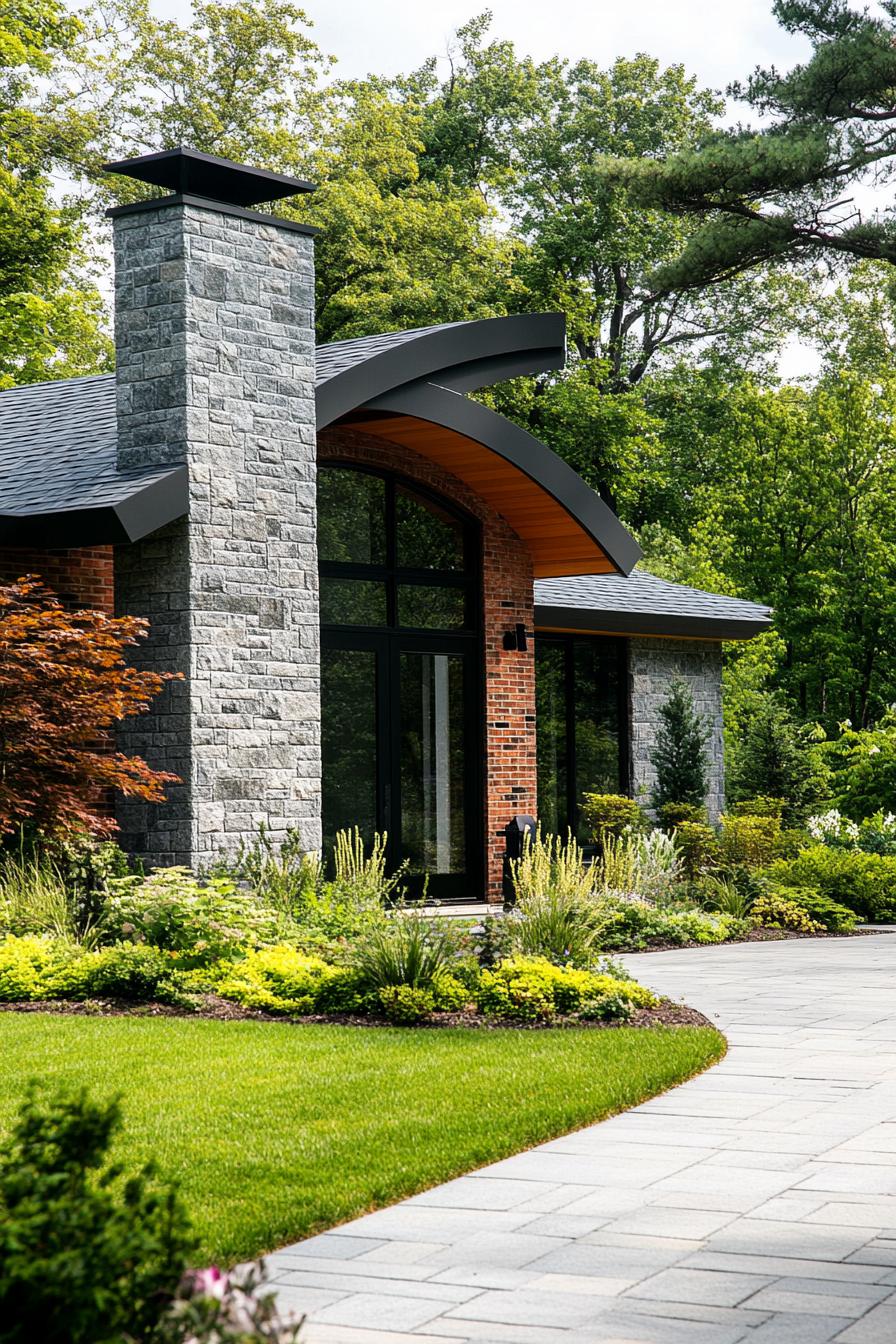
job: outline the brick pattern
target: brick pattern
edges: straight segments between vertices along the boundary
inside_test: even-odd
[[[0,583],[7,584],[27,575],[37,576],[60,597],[65,605],[88,607],[112,614],[114,597],[113,590],[113,555],[111,547],[40,550],[10,547],[1,547],[0,552]]]
[[[232,850],[265,818],[278,840],[289,823],[297,826],[306,849],[320,846],[319,635],[316,559],[316,496],[312,242],[308,236],[277,225],[177,203],[115,219],[117,388],[120,468],[187,463],[190,477],[190,515],[131,546],[116,547],[116,609],[149,617],[152,634],[136,655],[146,665],[181,670],[185,680],[171,685],[148,714],[126,726],[120,746],[182,776],[162,808],[126,803],[120,813],[125,843],[151,863],[204,863],[222,849]]]
[[[536,763],[534,651],[531,638],[526,654],[503,649],[503,634],[521,622],[531,634],[534,622],[532,562],[527,548],[502,517],[487,508],[479,497],[460,480],[418,454],[356,431],[341,429],[324,432],[319,438],[319,457],[361,463],[402,474],[439,493],[466,510],[480,522],[482,531],[482,585],[485,749],[482,782],[486,847],[486,896],[489,901],[501,901],[505,826],[515,814],[536,812]],[[481,893],[471,890],[470,897],[475,900]]]
[[[722,644],[715,641],[662,639],[641,637],[629,640],[631,712],[631,776],[633,796],[648,805],[657,775],[650,759],[659,725],[659,709],[668,697],[671,683],[678,678],[691,688],[696,710],[708,720],[710,736],[705,749],[708,760],[708,784],[706,804],[711,821],[716,821],[724,806],[724,771],[722,703]]]

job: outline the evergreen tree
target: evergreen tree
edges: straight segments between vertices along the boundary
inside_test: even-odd
[[[783,701],[776,694],[756,695],[754,710],[747,720],[741,740],[736,744],[730,792],[736,802],[762,796],[784,800],[783,820],[790,825],[797,824],[804,819],[808,809],[821,796],[821,781],[807,730],[798,724]]]
[[[659,710],[660,722],[655,746],[649,758],[656,772],[656,781],[652,798],[653,807],[658,810],[668,803],[683,803],[699,806],[704,804],[707,788],[707,762],[704,748],[710,734],[706,720],[696,712],[690,690],[682,681],[674,681],[669,696]]]
[[[636,203],[703,223],[678,257],[655,274],[654,284],[701,288],[777,258],[817,252],[896,263],[896,217],[892,209],[867,219],[856,207],[850,189],[862,181],[892,181],[892,162],[896,149],[896,0],[884,0],[872,10],[855,8],[848,0],[776,0],[772,10],[784,30],[805,36],[812,45],[809,58],[784,74],[773,67],[755,70],[745,84],[732,84],[728,94],[749,103],[766,122],[760,131],[744,125],[706,137],[701,145],[676,152],[661,160],[631,155],[603,165],[608,182],[627,187]]]

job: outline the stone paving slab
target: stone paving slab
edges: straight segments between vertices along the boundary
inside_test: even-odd
[[[687,950],[623,958],[640,981],[704,1011],[728,1036],[730,1051],[716,1068],[634,1110],[505,1160],[270,1256],[269,1272],[286,1308],[306,1311],[305,1344],[746,1344],[896,1344],[896,933],[850,939],[806,940]]]

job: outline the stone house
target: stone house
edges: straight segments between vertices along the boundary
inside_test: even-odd
[[[686,679],[711,725],[709,811],[715,816],[723,803],[721,641],[749,638],[770,625],[768,608],[661,581],[636,569],[640,548],[605,503],[546,445],[465,394],[508,378],[563,367],[565,321],[557,313],[455,323],[314,346],[314,229],[255,210],[257,204],[310,189],[308,184],[181,149],[109,166],[171,193],[114,209],[116,373],[22,387],[0,394],[0,577],[38,573],[70,601],[149,618],[151,634],[136,656],[143,665],[182,672],[149,714],[124,726],[121,747],[181,777],[164,805],[120,804],[123,844],[153,864],[201,864],[268,822],[276,837],[293,824],[311,850],[348,825],[388,831],[390,852],[442,899],[500,898],[506,826],[516,814],[536,814],[550,830],[576,829],[584,789],[649,794],[657,712],[674,677]]]

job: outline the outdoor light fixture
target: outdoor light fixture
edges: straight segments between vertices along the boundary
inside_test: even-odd
[[[505,632],[503,639],[503,646],[505,650],[512,651],[526,652],[528,647],[528,637],[525,625],[521,623],[517,623],[512,631]]]

